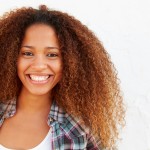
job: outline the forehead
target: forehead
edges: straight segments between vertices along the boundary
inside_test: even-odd
[[[43,46],[41,45],[45,46],[43,45],[48,46],[57,46],[59,45],[57,36],[55,31],[54,28],[48,25],[42,24],[35,24],[30,26],[26,29],[25,34],[22,42],[23,46],[25,44],[32,45],[36,45],[36,46],[40,45]]]
[[[37,24],[34,24],[29,26],[26,30],[25,34],[31,34],[29,33],[33,34],[34,32],[34,34],[39,32],[43,33],[41,32],[46,32],[46,30],[49,34],[50,35],[55,35],[56,34],[54,28],[52,26],[44,24],[39,24],[41,23]]]

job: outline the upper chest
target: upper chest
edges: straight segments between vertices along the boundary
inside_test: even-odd
[[[40,143],[44,138],[48,132],[49,131],[49,127],[46,122],[42,121],[42,120],[38,122],[32,121],[22,120],[24,119],[20,120],[18,118],[14,116],[14,117],[9,118],[4,121],[0,129],[0,144],[1,144],[7,147],[14,148],[23,148],[28,149],[34,147]]]

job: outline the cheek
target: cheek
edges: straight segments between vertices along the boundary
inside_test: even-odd
[[[57,71],[61,78],[62,74],[63,68],[62,64],[60,64],[57,69]]]
[[[57,62],[59,63],[55,63],[52,65],[51,63],[52,66],[51,67],[55,73],[56,76],[58,81],[60,81],[62,77],[63,66],[61,62]]]
[[[25,63],[20,59],[18,59],[17,64],[17,72],[20,79],[21,77],[21,75],[24,71],[25,67]]]
[[[63,66],[61,61],[55,61],[50,63],[49,64],[50,68],[57,74],[58,72],[58,74],[62,72]]]

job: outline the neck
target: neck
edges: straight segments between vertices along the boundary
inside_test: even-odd
[[[52,99],[50,95],[51,94],[43,95],[33,95],[25,90],[22,90],[18,98],[17,103],[17,111],[26,112],[24,113],[31,114],[43,113],[47,113],[51,110],[50,109],[52,103]]]

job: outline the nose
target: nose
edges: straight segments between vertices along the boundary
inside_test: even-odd
[[[32,69],[34,69],[34,71],[41,71],[45,69],[47,69],[47,66],[48,68],[47,62],[45,57],[41,55],[39,55],[35,57],[32,63]]]

